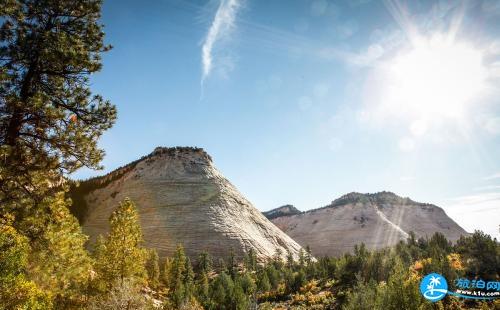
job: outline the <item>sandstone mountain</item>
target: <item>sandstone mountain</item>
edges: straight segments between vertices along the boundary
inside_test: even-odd
[[[214,166],[211,157],[201,148],[176,148],[156,148],[153,153],[114,171],[104,176],[81,182],[79,186],[73,185],[71,192],[75,207],[72,209],[81,222],[85,233],[89,235],[92,243],[99,234],[106,234],[108,227],[108,218],[118,203],[126,197],[130,197],[138,207],[146,245],[157,249],[161,257],[172,254],[179,243],[183,244],[188,255],[194,260],[201,251],[207,251],[215,258],[227,258],[231,249],[238,258],[253,248],[259,260],[270,258],[278,251],[285,255],[289,252],[296,256],[301,247],[262,215]]]
[[[304,247],[310,246],[313,255],[318,257],[326,255],[335,256],[352,251],[355,245],[363,242],[369,249],[375,249],[393,245],[407,238],[410,231],[414,232],[417,238],[421,237],[430,236],[436,232],[442,233],[450,240],[454,241],[468,233],[446,215],[444,211],[435,205],[415,202],[408,198],[403,198],[389,192],[381,192],[374,194],[351,193],[341,197],[325,207],[304,212],[287,214],[280,208],[266,212],[273,223]],[[272,216],[282,212],[281,216]]]

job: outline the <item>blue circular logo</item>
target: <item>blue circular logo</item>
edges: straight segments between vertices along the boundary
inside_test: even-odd
[[[445,297],[448,291],[448,287],[446,279],[442,275],[435,273],[431,273],[423,278],[420,284],[420,290],[425,299],[432,301],[430,302],[435,302],[440,300]]]

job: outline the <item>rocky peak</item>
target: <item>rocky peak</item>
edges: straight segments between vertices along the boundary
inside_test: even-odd
[[[352,192],[344,195],[339,198],[334,200],[331,204],[325,207],[334,207],[348,204],[352,204],[361,203],[366,204],[368,203],[380,205],[387,204],[405,204],[428,205],[426,204],[418,203],[406,197],[399,196],[394,193],[387,191],[381,191],[383,192],[371,193],[364,193]]]
[[[303,213],[292,205],[288,204],[277,208],[264,212],[263,213],[265,217],[271,220],[272,219],[279,217],[286,216],[290,216],[295,215]]]
[[[160,156],[167,156],[174,159],[179,159],[183,160],[190,159],[198,159],[206,162],[211,164],[212,160],[211,156],[202,148],[194,147],[156,147],[152,153],[145,158],[151,158]]]
[[[161,257],[173,255],[177,244],[183,244],[188,255],[195,260],[200,252],[206,251],[216,259],[227,257],[232,250],[236,256],[241,257],[252,248],[259,260],[269,259],[278,252],[283,253],[290,253],[296,257],[301,247],[262,215],[215,167],[210,156],[202,148],[182,147],[167,148],[158,147],[153,152],[102,177],[82,182],[79,187],[73,187],[72,198],[82,206],[80,217],[83,229],[90,237],[91,244],[99,234],[106,234],[108,227],[107,220],[120,201],[128,197],[137,204],[145,240],[148,247],[157,249]]]

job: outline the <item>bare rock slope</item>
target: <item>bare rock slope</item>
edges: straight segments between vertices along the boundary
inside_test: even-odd
[[[162,257],[173,253],[177,244],[182,243],[190,257],[195,259],[201,251],[208,251],[214,258],[227,257],[232,248],[236,256],[242,256],[246,251],[253,249],[260,260],[272,257],[276,252],[297,254],[301,247],[266,218],[214,167],[211,157],[201,148],[156,148],[154,152],[107,175],[86,181],[72,190],[76,206],[74,211],[82,222],[84,232],[90,236],[92,243],[99,234],[106,234],[108,227],[108,218],[118,203],[126,197],[130,197],[138,207],[145,240],[148,247],[156,248]]]
[[[318,257],[326,255],[335,256],[352,251],[355,245],[363,242],[369,249],[376,249],[396,244],[401,240],[406,240],[410,231],[414,232],[417,237],[430,236],[436,232],[442,232],[449,240],[453,241],[468,233],[446,215],[442,209],[434,205],[415,202],[408,198],[403,198],[389,192],[382,192],[374,194],[349,193],[334,201],[329,206],[292,215],[285,214],[271,219],[273,223],[304,247],[310,245],[313,255]],[[266,214],[277,214],[271,210]]]

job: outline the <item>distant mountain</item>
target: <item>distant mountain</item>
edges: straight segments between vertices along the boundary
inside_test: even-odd
[[[267,218],[271,220],[275,218],[284,216],[295,215],[302,213],[301,211],[300,211],[292,205],[286,205],[279,207],[269,211],[263,212],[263,215]]]
[[[404,198],[390,192],[383,192],[372,194],[363,194],[352,192],[341,197],[324,207],[304,212],[297,211],[291,212],[280,212],[281,207],[264,213],[277,226],[304,247],[310,245],[313,255],[318,257],[326,255],[335,256],[352,251],[355,245],[363,242],[369,249],[375,249],[393,245],[402,240],[406,240],[410,231],[414,232],[417,237],[430,236],[436,232],[441,232],[450,240],[455,241],[462,235],[467,235],[466,231],[457,224],[440,208],[431,204],[416,202],[408,198]]]
[[[125,197],[130,197],[138,207],[145,240],[148,247],[156,248],[162,257],[173,254],[177,244],[183,244],[188,255],[194,260],[201,251],[208,251],[215,259],[227,257],[232,249],[239,258],[251,249],[256,253],[258,259],[262,260],[272,257],[278,250],[285,255],[289,252],[296,256],[301,247],[262,215],[214,166],[211,158],[203,149],[178,147],[176,148],[157,148],[150,154],[104,176],[81,182],[80,186],[72,186],[71,192],[74,203],[73,213],[78,216],[84,230],[90,237],[92,243],[99,234],[105,234],[108,229],[108,219],[111,213]]]

